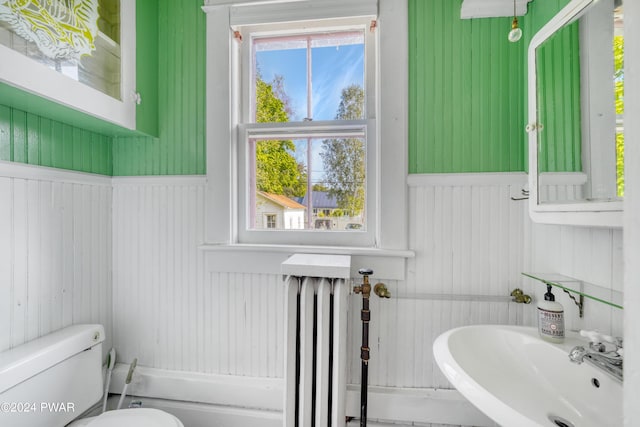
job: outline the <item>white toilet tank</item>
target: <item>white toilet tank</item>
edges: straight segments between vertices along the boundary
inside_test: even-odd
[[[102,344],[105,333],[102,325],[74,325],[34,340],[4,352],[0,353],[0,426],[23,427],[62,427],[81,414],[99,400],[103,393],[102,364]]]

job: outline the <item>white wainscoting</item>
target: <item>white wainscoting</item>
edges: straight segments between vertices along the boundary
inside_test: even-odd
[[[218,326],[205,317],[206,311],[214,309],[209,306],[210,294],[205,286],[202,252],[197,249],[204,236],[204,200],[205,180],[200,177],[113,178],[113,318],[114,340],[119,362],[130,362],[137,356],[139,365],[168,369],[208,372],[211,361],[206,352],[207,344],[202,337]]]
[[[519,197],[527,176],[522,173],[481,174],[413,175],[409,177],[409,215],[410,247],[417,255],[409,260],[406,283],[391,283],[392,294],[400,297],[372,303],[372,328],[371,339],[378,347],[378,358],[375,352],[369,365],[371,385],[405,387],[436,388],[450,388],[449,384],[433,360],[432,343],[439,334],[454,327],[482,323],[522,324],[524,306],[510,302],[509,293],[522,283],[524,234],[527,205],[527,201],[512,201],[511,197]],[[359,383],[359,372],[354,365],[351,370],[353,383]]]
[[[283,372],[283,332],[284,296],[281,276],[276,274],[211,271],[205,266],[205,252],[199,249],[204,240],[204,205],[205,179],[201,177],[148,177],[144,178],[114,178],[114,337],[119,361],[129,362],[137,356],[139,365],[153,368],[213,374],[282,378]],[[253,261],[248,257],[246,265]]]
[[[543,273],[559,273],[603,288],[623,292],[623,252],[622,229],[610,228],[579,227],[530,223],[528,245],[525,249],[525,271]],[[556,298],[565,308],[565,325],[567,329],[596,329],[602,332],[616,336],[623,336],[623,311],[589,299],[585,300],[584,318],[580,320],[576,307],[566,294],[559,291],[554,291]],[[537,298],[542,298],[546,288],[542,283],[526,278],[523,288]],[[525,323],[536,324],[535,313],[527,312]]]
[[[240,273],[237,265],[220,261],[229,254],[197,251],[203,235],[202,204],[204,200],[204,180],[179,182],[167,177],[114,179],[114,338],[120,361],[129,361],[138,356],[140,366],[221,375],[281,378],[283,374],[283,280],[277,269],[256,273],[259,253],[246,253],[246,273]],[[523,316],[521,306],[509,302],[509,291],[521,284],[526,202],[510,201],[510,195],[518,196],[526,177],[522,174],[483,174],[460,177],[434,176],[413,178],[410,184],[410,249],[416,250],[416,258],[407,260],[406,280],[392,280],[375,276],[371,280],[385,282],[394,296],[386,301],[372,297],[370,384],[388,390],[417,389],[410,397],[418,402],[429,389],[444,406],[435,412],[447,420],[445,407],[453,402],[440,396],[433,388],[448,388],[448,383],[432,360],[432,341],[443,331],[453,327],[477,323],[520,323]],[[361,297],[352,294],[350,302],[349,341],[349,383],[359,384],[360,309]],[[465,401],[455,401],[462,409],[449,415],[450,423],[459,425],[477,415],[478,425],[488,425],[487,420]],[[406,410],[379,403],[390,421],[407,421]],[[415,422],[444,422],[426,413]],[[282,258],[281,254],[264,254],[265,259]],[[381,393],[380,402],[388,400],[386,393]]]
[[[509,294],[513,288],[526,286],[536,291],[520,272],[544,268],[596,283],[604,276],[617,283],[620,235],[613,230],[535,225],[529,220],[527,201],[514,201],[527,181],[524,173],[496,174],[416,175],[409,176],[409,246],[416,256],[407,260],[405,280],[372,277],[373,282],[384,281],[393,294],[390,300],[371,299],[371,338],[370,385],[386,391],[378,397],[389,421],[406,422],[406,408],[395,412],[387,396],[387,390],[416,390],[409,398],[417,401],[425,394],[451,387],[434,362],[431,343],[441,332],[454,327],[478,323],[535,324],[535,306],[510,303]],[[239,263],[229,263],[226,251],[201,251],[203,238],[205,182],[202,177],[113,178],[113,244],[114,340],[120,362],[128,362],[138,356],[140,366],[205,374],[268,378],[283,378],[283,280],[276,267],[261,271],[256,266],[266,263],[278,265],[283,254],[247,251],[244,273]],[[360,383],[360,296],[350,296],[349,332],[349,383],[356,385]],[[433,419],[426,413],[415,422],[462,424],[457,410],[447,419]],[[480,413],[475,425],[489,425]],[[471,405],[462,400],[465,410],[473,411]]]
[[[206,182],[204,177],[162,177],[112,178],[0,161],[0,351],[73,323],[100,322],[107,328],[106,352],[113,345],[117,349],[119,362],[129,362],[137,356],[141,366],[164,370],[276,380],[283,377],[283,280],[276,270],[255,272],[256,253],[247,253],[246,272],[238,272],[238,266],[226,266],[218,253],[201,251],[204,235],[204,203]],[[509,174],[413,175],[409,177],[409,241],[416,258],[408,258],[404,279],[373,277],[373,282],[384,281],[392,292],[391,300],[372,299],[370,385],[378,390],[379,408],[390,421],[407,422],[407,408],[395,412],[389,396],[404,392],[417,402],[428,394],[434,402],[441,398],[437,392],[449,385],[432,358],[432,341],[443,331],[458,326],[481,323],[535,324],[535,307],[508,302],[511,289],[521,286],[539,298],[544,288],[520,275],[522,271],[556,272],[622,291],[622,232],[612,229],[541,225],[530,222],[525,201],[514,201],[526,180],[524,173]],[[584,320],[579,320],[563,295],[569,328],[588,327],[619,335],[622,330],[621,313],[591,302],[587,307]],[[349,383],[359,384],[360,296],[350,296],[349,343]],[[462,424],[459,417],[433,419],[427,413],[413,416],[416,422]],[[486,420],[479,415],[477,425],[487,425]],[[439,417],[448,412],[434,408]],[[474,409],[462,400],[465,410]]]
[[[103,348],[107,351],[111,345],[112,294],[111,289],[111,178],[101,176],[0,161],[0,352],[72,324],[85,323],[104,324],[107,336]]]

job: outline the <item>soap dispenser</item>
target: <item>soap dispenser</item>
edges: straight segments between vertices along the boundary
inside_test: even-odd
[[[537,307],[538,315],[538,328],[541,338],[551,342],[558,343],[563,342],[565,334],[564,329],[564,312],[563,307],[560,303],[555,301],[555,297],[551,291],[553,286],[547,284],[547,291],[544,295],[544,300],[539,302]]]

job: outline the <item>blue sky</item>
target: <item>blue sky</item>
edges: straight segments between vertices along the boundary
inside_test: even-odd
[[[314,120],[321,120],[334,119],[339,105],[342,89],[352,84],[364,85],[364,56],[363,45],[346,45],[337,47],[317,47],[312,49],[312,107]],[[290,117],[290,121],[299,121],[306,117],[307,102],[306,95],[306,49],[289,49],[281,50],[260,51],[256,53],[257,63],[263,79],[268,82],[272,81],[275,75],[280,75],[284,76],[285,91],[291,99],[295,117]]]
[[[335,118],[341,99],[342,89],[354,83],[364,87],[364,44],[326,47],[312,47],[312,116],[315,121],[324,120],[331,120]],[[307,116],[307,102],[306,49],[289,49],[285,50],[269,50],[256,52],[256,60],[263,79],[268,82],[272,81],[276,75],[284,76],[284,85],[285,91],[291,100],[291,106],[294,112],[289,121],[300,121]],[[324,178],[323,164],[320,154],[322,147],[321,140],[316,139],[312,141],[312,154],[311,177],[312,183],[322,182]],[[296,150],[294,154],[297,160],[307,166],[307,140],[295,140]]]

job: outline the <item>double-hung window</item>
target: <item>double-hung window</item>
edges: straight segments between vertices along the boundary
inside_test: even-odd
[[[377,249],[402,250],[407,247],[407,59],[406,4],[395,0],[204,0],[207,17],[207,185],[207,244],[292,245],[358,247],[351,253],[377,253]]]
[[[376,214],[376,176],[375,35],[371,29],[373,20],[358,18],[314,22],[306,21],[275,25],[243,26],[236,28],[242,39],[236,75],[239,79],[240,106],[237,142],[238,152],[238,241],[255,243],[324,244],[371,246],[375,244]],[[284,219],[275,226],[263,220],[265,213],[278,211]]]

